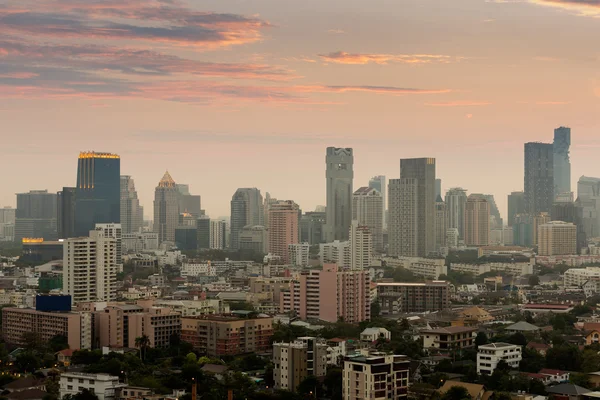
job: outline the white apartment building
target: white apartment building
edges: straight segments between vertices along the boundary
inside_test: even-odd
[[[181,314],[182,317],[211,315],[216,314],[227,314],[230,310],[228,304],[218,299],[196,300],[169,300],[159,299],[154,301],[154,306],[159,307],[169,308]]]
[[[600,283],[600,267],[588,267],[586,268],[572,268],[566,271],[565,272],[563,277],[564,279],[564,287],[580,287],[589,281]]]
[[[337,264],[341,268],[351,268],[351,248],[350,241],[340,241],[336,240],[336,241],[329,243],[324,243],[320,244],[320,263],[323,265],[329,263],[333,263]]]
[[[117,240],[107,236],[103,230],[90,231],[90,237],[73,238],[65,239],[63,247],[63,293],[71,295],[73,303],[96,301],[111,301],[116,299],[117,253]]]
[[[456,228],[448,228],[446,232],[446,246],[450,248],[454,248],[458,247],[459,241],[459,230]]]
[[[353,220],[351,224],[350,232],[349,236],[350,240],[351,260],[351,270],[362,270],[369,267],[372,259],[373,242],[373,238],[369,227],[364,225],[359,224],[358,220]]]
[[[289,343],[273,343],[273,358],[274,368],[273,372],[276,389],[295,391],[298,386],[306,377],[311,376],[319,377],[326,375],[327,361],[327,345],[320,342],[316,337],[299,337],[296,341]]]
[[[372,237],[372,250],[383,252],[383,225],[384,199],[382,193],[375,189],[370,187],[361,187],[353,193],[352,214],[352,220],[356,220],[360,225],[368,227]]]
[[[538,227],[538,254],[542,256],[569,255],[577,254],[577,228],[575,224],[558,221],[552,221],[541,225]]]
[[[307,243],[299,243],[295,244],[289,244],[288,246],[289,264],[296,266],[305,267],[309,266],[309,255],[310,245]]]
[[[407,356],[397,355],[388,355],[384,353],[372,353],[368,355],[361,355],[345,358],[343,372],[343,382],[342,387],[344,400],[361,400],[365,399],[374,400],[385,400],[390,399],[399,400],[406,399],[409,379],[409,367],[410,361]]]
[[[122,236],[122,248],[125,253],[130,252],[136,253],[144,251],[153,250],[157,250],[159,247],[158,233],[152,232],[138,232],[136,233],[124,233]]]
[[[226,239],[227,225],[226,221],[222,220],[210,220],[210,249],[224,249],[226,246]]]
[[[461,264],[457,263],[451,265],[451,271],[470,273],[477,276],[490,272],[505,272],[508,274],[516,276],[527,275],[533,274],[533,265],[527,262],[521,263],[510,263],[494,262],[496,263],[476,264]]]
[[[180,271],[180,275],[183,277],[194,276],[192,277],[201,276],[217,276],[216,267],[212,265],[209,261],[208,263],[184,263],[181,267]]]
[[[81,392],[82,390],[87,389],[97,396],[99,400],[116,400],[118,397],[118,391],[122,388],[128,386],[124,383],[119,382],[119,377],[106,374],[95,374],[75,372],[65,372],[60,375],[59,387],[60,385],[60,398],[64,398],[65,395],[75,395]]]
[[[96,224],[94,229],[103,231],[105,236],[112,238],[116,240],[116,261],[119,268],[119,272],[121,272],[123,263],[122,258],[122,229],[121,224],[107,223],[105,224]]]
[[[477,361],[477,374],[491,375],[501,360],[503,360],[512,368],[518,368],[519,364],[522,359],[522,346],[499,342],[485,345],[480,345],[478,348]]]

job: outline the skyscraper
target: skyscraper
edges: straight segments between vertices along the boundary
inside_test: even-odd
[[[125,175],[120,177],[120,194],[121,198],[120,205],[120,212],[122,229],[125,234],[138,232],[143,226],[143,208],[140,204],[133,180],[130,176]]]
[[[382,213],[382,226],[385,231],[387,228],[386,213],[387,207],[386,194],[387,190],[386,181],[386,177],[382,175],[372,177],[369,182],[369,187],[377,190],[381,194],[383,202]]]
[[[326,154],[326,192],[327,198],[326,213],[325,242],[332,242],[335,240],[347,240],[348,238],[352,215],[353,173],[353,149],[349,148],[342,148],[328,147]]]
[[[524,192],[520,191],[512,192],[508,197],[508,226],[513,226],[515,219],[517,215],[525,213],[525,201]]]
[[[323,229],[325,225],[326,217],[326,212],[318,212],[307,212],[301,216],[300,224],[301,230],[300,239],[302,243],[308,243],[311,245],[317,245],[323,242]]]
[[[269,252],[281,257],[283,262],[287,264],[290,260],[289,253],[289,245],[299,243],[299,228],[298,230],[299,219],[298,215],[299,206],[290,199],[285,201],[279,201],[271,205],[269,211]]]
[[[416,158],[412,159],[400,159],[400,179],[414,179],[417,186],[417,199],[416,210],[411,210],[402,208],[402,212],[416,212],[417,218],[417,256],[425,257],[431,252],[435,251],[435,164],[435,158]]]
[[[227,225],[226,221],[222,220],[214,220],[210,219],[210,248],[213,249],[221,249],[221,250],[226,248],[226,235]]]
[[[580,210],[581,218],[581,223],[583,226],[583,232],[586,238],[591,238],[600,237],[600,178],[581,176],[578,182],[577,189],[577,204]]]
[[[418,207],[418,183],[416,179],[406,178],[404,179],[390,179],[388,186],[389,215],[388,224],[388,254],[392,256],[401,256],[414,257],[419,256],[418,247],[418,230],[422,227],[418,222],[418,216],[416,211]]]
[[[159,243],[162,243],[166,241],[175,242],[175,230],[178,225],[179,219],[179,194],[175,182],[167,170],[155,190],[154,211],[154,231],[158,233]]]
[[[441,197],[442,191],[441,187],[442,183],[441,179],[436,179],[435,182],[435,196],[437,200],[438,196]]]
[[[465,244],[468,246],[485,246],[489,245],[490,224],[490,206],[483,194],[471,194],[468,198],[465,207],[465,226]]]
[[[83,152],[79,154],[75,206],[75,235],[84,236],[94,229],[97,223],[120,223],[120,158],[117,154],[90,152]]]
[[[63,187],[63,190],[57,193],[57,230],[59,239],[63,239],[76,236],[75,233],[75,224],[76,188],[72,187]]]
[[[553,148],[552,144],[530,142],[524,144],[524,184],[525,212],[534,215],[543,212],[550,212],[554,198]]]
[[[231,217],[230,226],[231,232],[230,245],[232,250],[237,250],[240,248],[239,239],[239,235],[242,229],[247,225],[254,226],[264,226],[264,216],[263,199],[260,191],[256,188],[240,188],[233,194],[231,202]]]
[[[491,194],[483,194],[483,196],[488,203],[490,211],[490,229],[501,229],[503,226],[503,221],[493,195]]]
[[[57,193],[50,193],[46,190],[33,190],[27,193],[21,193],[17,194],[17,206],[15,214],[15,242],[21,242],[23,238],[42,238],[46,240],[55,240],[57,237]]]
[[[572,192],[571,191],[571,168],[569,152],[571,141],[571,129],[567,127],[560,127],[554,130],[553,153],[554,182],[555,190],[555,196]]]
[[[352,219],[357,221],[361,225],[368,227],[372,238],[373,251],[383,252],[383,222],[381,217],[383,213],[383,197],[377,189],[368,187],[361,187],[353,193],[352,214]]]
[[[447,209],[446,205],[439,194],[436,199],[435,208],[435,251],[439,252],[441,248],[446,247],[446,241],[448,226],[448,216]]]
[[[448,228],[450,229],[454,228],[458,230],[459,238],[464,240],[464,212],[467,199],[466,190],[462,188],[451,188],[446,192],[445,200],[448,216]]]
[[[197,229],[197,248],[201,250],[206,250],[211,248],[210,233],[211,235],[211,222],[212,222],[208,216],[202,216],[197,219],[196,225]]]
[[[372,257],[372,250],[374,246],[372,242],[372,235],[368,226],[360,224],[358,220],[353,220],[351,224],[350,233],[351,263],[351,270],[360,270],[367,269],[370,265]]]
[[[202,214],[201,205],[201,195],[192,195],[189,190],[189,185],[185,184],[175,184],[179,195],[179,206],[180,212],[185,212],[190,213],[193,217],[195,219],[199,218]]]

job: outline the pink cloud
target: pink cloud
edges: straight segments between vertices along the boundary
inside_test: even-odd
[[[489,102],[471,101],[450,101],[448,102],[441,102],[429,103],[425,103],[426,106],[441,107],[454,107],[475,106],[485,106],[493,104]]]
[[[446,55],[424,54],[377,54],[349,53],[342,51],[338,51],[325,54],[318,55],[323,61],[340,64],[363,65],[371,63],[383,65],[390,63],[413,64],[451,63],[464,59],[464,57],[454,57]]]

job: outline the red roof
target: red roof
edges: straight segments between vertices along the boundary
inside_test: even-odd
[[[75,350],[71,349],[65,349],[58,352],[59,353],[64,356],[69,357],[71,357],[73,354]]]
[[[544,380],[547,377],[543,375],[538,373],[524,373],[525,376],[536,379]]]
[[[337,338],[333,338],[328,340],[328,341],[331,342],[339,343],[347,341],[345,340],[347,339]]]
[[[583,325],[583,330],[586,331],[600,331],[600,323],[596,323],[586,322]]]
[[[573,307],[571,305],[557,304],[526,304],[523,308],[530,309],[557,309],[566,310]]]
[[[538,373],[544,375],[562,375],[566,373],[566,372],[560,370],[550,369],[543,369],[538,372]]]
[[[527,345],[528,348],[535,349],[548,349],[551,347],[548,345],[543,343],[529,342]]]

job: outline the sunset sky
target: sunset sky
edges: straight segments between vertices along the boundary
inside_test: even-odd
[[[189,184],[193,193],[202,195],[202,206],[211,217],[229,215],[229,200],[237,187],[256,187],[280,199],[294,199],[305,212],[325,202],[325,147],[354,147],[355,157],[355,188],[366,185],[371,175],[399,178],[399,158],[435,157],[443,190],[459,185],[473,192],[494,194],[502,215],[506,218],[506,194],[523,188],[523,142],[552,140],[555,127],[563,125],[572,127],[571,159],[573,191],[580,175],[600,176],[600,67],[600,0],[23,0],[0,0],[0,167],[3,172],[0,205],[15,205],[15,193],[35,189],[57,190],[75,184],[78,151],[89,150],[120,153],[122,173],[133,176],[146,215],[151,218],[154,188],[167,168],[176,182]]]

